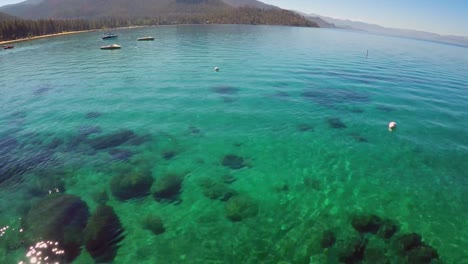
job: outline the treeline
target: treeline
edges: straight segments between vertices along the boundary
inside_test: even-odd
[[[8,20],[0,22],[0,41],[18,39],[31,37],[64,32],[110,28],[134,26],[162,25],[185,24],[204,24],[208,23],[215,24],[227,24],[280,25],[314,27],[319,27],[316,23],[307,20],[301,16],[290,11],[277,9],[266,10],[255,8],[247,8],[243,7],[224,11],[215,12],[204,14],[177,14],[154,17],[128,18],[120,18],[114,17],[91,20],[79,19],[73,19],[59,20],[53,19],[31,20]]]

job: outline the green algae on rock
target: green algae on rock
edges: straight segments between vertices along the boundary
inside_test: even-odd
[[[112,207],[105,205],[99,205],[90,218],[85,231],[85,247],[95,261],[99,263],[102,262],[111,262],[115,257],[121,241],[124,239],[124,230],[120,221],[120,220],[114,211]]]
[[[253,217],[257,215],[259,210],[257,202],[253,200],[253,199],[246,195],[237,195],[228,200],[225,204],[225,213],[227,218],[232,221],[235,222],[241,221],[247,218]]]
[[[112,179],[110,184],[112,193],[115,197],[121,200],[126,200],[134,198],[143,197],[149,194],[151,186],[154,180],[149,172],[145,173],[137,173],[133,172],[135,173],[123,174],[116,176]]]

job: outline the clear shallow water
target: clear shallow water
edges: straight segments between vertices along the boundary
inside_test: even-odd
[[[0,52],[0,127],[1,183],[0,226],[8,227],[0,239],[0,263],[17,263],[25,258],[27,244],[18,232],[31,209],[51,190],[79,196],[93,212],[98,206],[97,193],[107,192],[109,205],[115,210],[126,232],[114,262],[120,263],[301,263],[310,258],[313,263],[330,263],[329,256],[315,245],[325,230],[333,230],[339,240],[346,241],[358,234],[350,224],[354,214],[372,214],[398,222],[399,234],[415,232],[436,249],[444,263],[463,263],[467,260],[468,234],[466,227],[468,216],[468,106],[468,49],[455,46],[336,30],[254,26],[173,26],[117,30],[118,40],[102,41],[98,32],[18,43],[14,49]],[[111,179],[130,171],[149,171],[156,183],[168,173],[184,174],[181,193],[175,202],[156,201],[152,195],[128,201],[117,200],[110,190]],[[222,185],[250,198],[258,212],[236,223],[226,217],[226,202],[207,198],[203,181],[223,182],[225,175],[236,181]],[[137,135],[129,141],[106,148],[92,148],[92,139],[129,129]],[[166,231],[156,236],[142,227],[142,222],[149,213],[161,217]],[[228,153],[243,157],[245,166],[239,169],[223,166],[223,159]],[[122,50],[104,51],[98,47],[113,43],[122,44]],[[85,249],[74,263],[89,263],[91,258]],[[398,129],[392,134],[386,129],[389,121],[398,122]],[[136,42],[137,37],[152,35],[157,39],[151,42]]]

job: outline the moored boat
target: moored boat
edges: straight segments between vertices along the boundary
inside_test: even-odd
[[[12,45],[3,45],[3,47],[2,45],[3,49],[11,49],[15,47]]]
[[[101,38],[104,40],[109,39],[113,39],[118,37],[119,36],[111,33],[107,33]]]
[[[148,36],[146,37],[142,37],[137,39],[137,41],[152,41],[156,38]]]
[[[115,44],[111,44],[113,45],[101,46],[100,49],[107,50],[120,49],[121,47],[122,46]]]

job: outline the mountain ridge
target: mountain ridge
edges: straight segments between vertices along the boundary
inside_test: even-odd
[[[335,25],[338,28],[353,30],[362,31],[374,34],[378,34],[392,36],[409,38],[436,42],[455,45],[459,46],[468,47],[468,36],[445,35],[429,32],[418,30],[397,28],[381,26],[381,25],[346,19],[339,19],[320,15],[316,14],[308,14],[308,16],[315,16]]]
[[[246,7],[259,8],[267,10],[272,9],[281,9],[275,6],[266,4],[256,0],[135,0],[131,1],[127,0],[27,0],[19,3],[0,7],[0,11],[24,19],[42,19],[46,18],[65,19],[76,19],[74,18],[93,19],[103,17],[139,17],[163,15],[171,14],[202,13],[224,10],[231,8]]]

